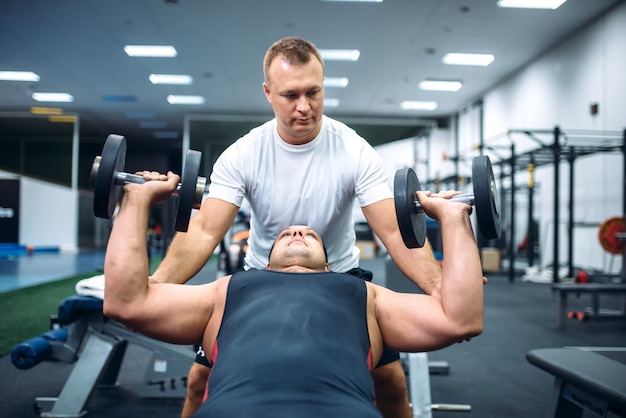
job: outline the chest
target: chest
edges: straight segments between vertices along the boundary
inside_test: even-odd
[[[274,149],[262,158],[258,158],[254,167],[250,167],[247,177],[247,194],[253,207],[257,213],[268,214],[268,216],[295,216],[301,218],[303,213],[312,214],[347,210],[354,200],[356,183],[353,164],[346,159],[328,152],[321,148],[303,153],[289,153],[279,149]]]

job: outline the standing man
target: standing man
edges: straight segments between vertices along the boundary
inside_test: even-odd
[[[347,272],[371,278],[371,273],[359,269],[359,251],[356,247],[352,207],[357,200],[369,225],[381,240],[399,269],[426,293],[438,297],[440,293],[441,271],[429,246],[419,249],[408,249],[402,241],[395,215],[393,196],[381,159],[371,146],[353,130],[343,124],[324,115],[324,64],[319,52],[313,44],[300,38],[284,38],[273,44],[264,56],[264,93],[274,112],[275,118],[254,129],[234,143],[219,157],[214,166],[208,196],[199,211],[191,220],[188,232],[176,235],[163,261],[152,277],[161,282],[185,283],[202,268],[228,230],[245,198],[250,204],[251,226],[245,262],[247,268],[265,268],[274,238],[284,227],[295,224],[308,225],[320,234],[327,246],[330,268],[337,272]],[[405,377],[397,354],[384,355],[373,372],[377,404],[385,418],[411,417]],[[188,394],[183,411],[183,417],[190,416],[199,407],[210,370],[204,366],[193,364],[188,381]]]

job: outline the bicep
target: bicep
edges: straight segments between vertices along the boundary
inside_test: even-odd
[[[452,342],[452,325],[447,318],[439,300],[424,294],[412,294],[395,292],[383,287],[379,286],[376,289],[375,305],[376,309],[376,317],[386,346],[401,351],[408,352],[429,351],[448,345]]]
[[[364,215],[368,223],[379,238],[387,245],[387,241],[389,241],[391,237],[399,233],[398,225],[395,212],[394,199],[384,199],[361,208]]]
[[[215,304],[215,283],[204,285],[184,285],[164,283],[149,285],[145,298],[142,303],[136,305],[136,312],[132,313],[124,323],[135,331],[140,332],[152,338],[176,344],[193,344],[201,341]]]

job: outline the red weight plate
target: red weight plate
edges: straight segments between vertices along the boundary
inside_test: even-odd
[[[602,222],[599,228],[598,238],[601,245],[604,250],[612,254],[623,254],[624,250],[624,242],[619,239],[618,234],[624,232],[624,217],[611,217]]]

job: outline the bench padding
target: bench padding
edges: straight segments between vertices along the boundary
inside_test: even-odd
[[[626,410],[626,365],[594,352],[573,348],[546,348],[533,350],[527,353],[526,358],[530,363],[562,380],[584,389],[613,404]]]
[[[57,316],[60,323],[65,325],[73,323],[81,317],[85,313],[102,312],[103,305],[103,301],[102,299],[90,296],[75,295],[67,298],[61,302],[58,308]]]

